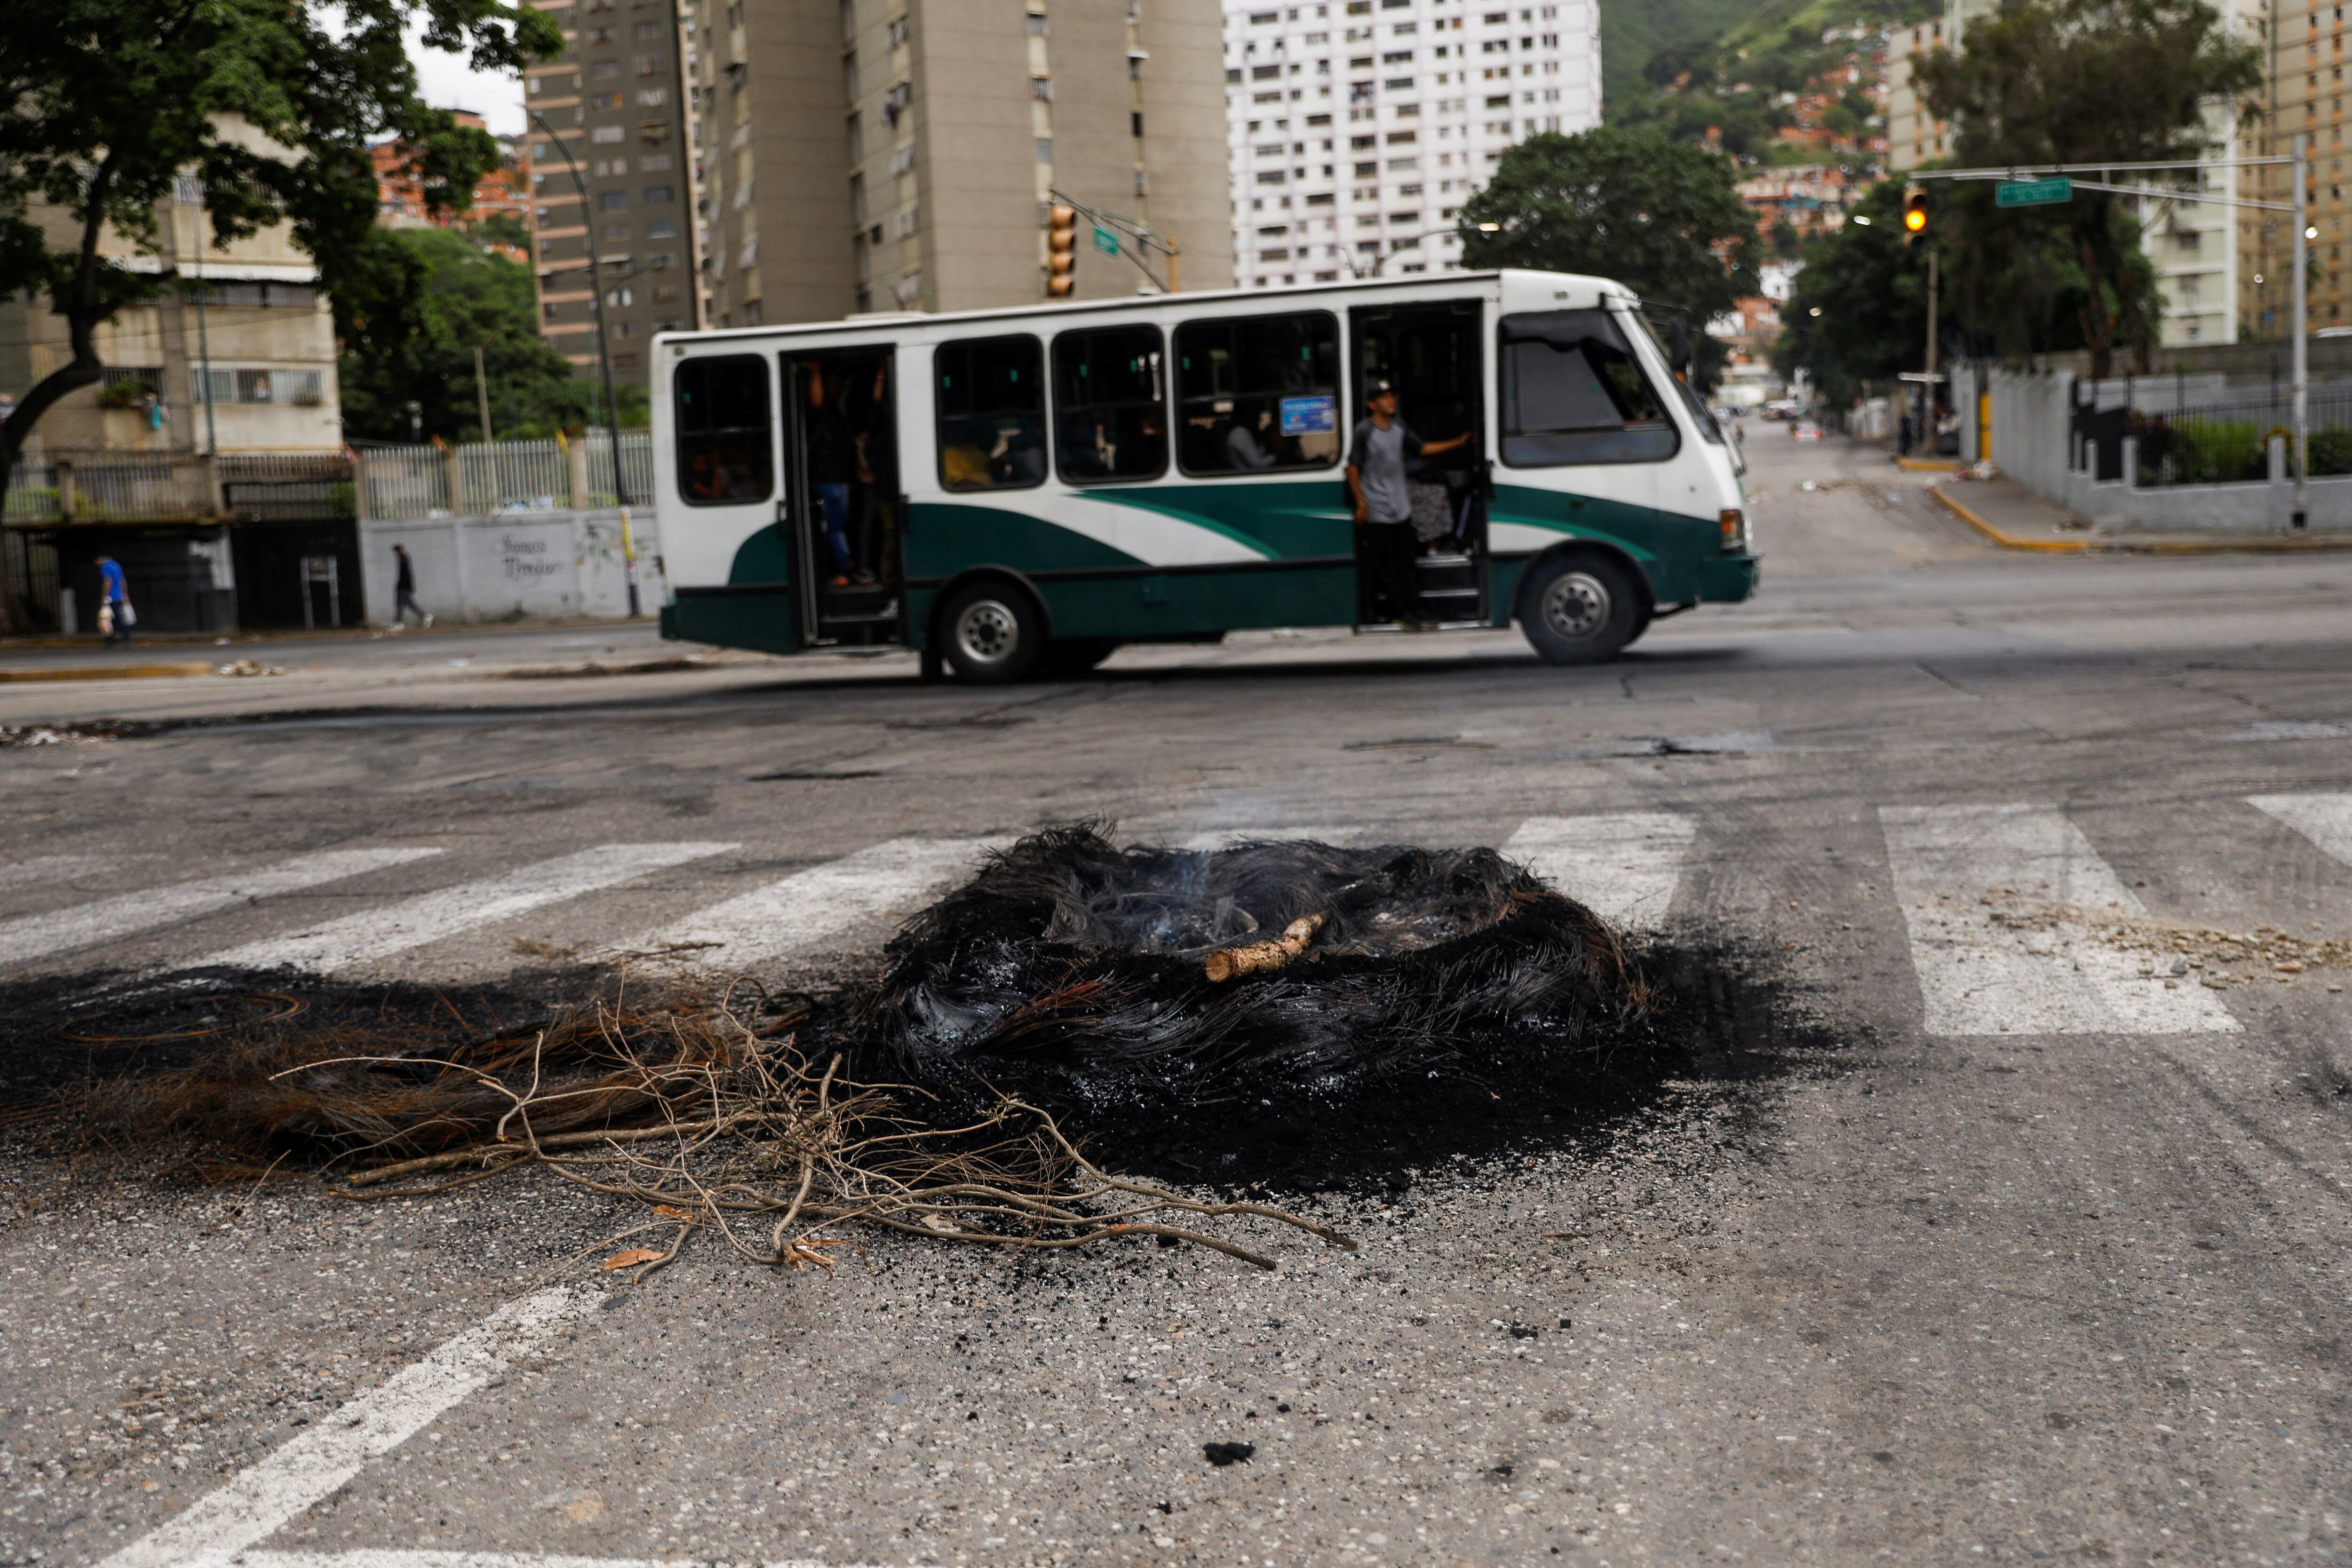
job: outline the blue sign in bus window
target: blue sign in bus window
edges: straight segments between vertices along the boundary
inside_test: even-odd
[[[1280,432],[1284,436],[1336,432],[1336,398],[1330,395],[1284,397],[1280,404]]]

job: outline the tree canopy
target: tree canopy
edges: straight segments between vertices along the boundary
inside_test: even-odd
[[[538,336],[530,267],[488,250],[472,235],[439,227],[388,230],[383,241],[416,266],[422,279],[415,329],[393,340],[373,335],[347,343],[340,374],[345,431],[353,437],[406,441],[415,433],[456,442],[480,435],[474,350],[482,349],[494,435],[500,439],[541,436],[602,420],[601,387],[576,375],[569,360]]]
[[[1957,165],[2007,167],[2195,159],[2255,110],[2250,96],[2262,79],[2256,50],[2231,37],[2218,11],[2203,0],[2015,0],[1968,24],[1958,52],[1941,47],[1914,64],[1914,79],[1927,108],[1955,124],[1953,149]],[[2150,297],[2152,275],[2138,249],[2137,224],[2115,195],[2080,189],[2066,205],[2000,222],[1980,194],[1955,195],[1948,204],[1969,235],[1979,279],[2015,301],[2059,291],[2042,236],[2053,229],[2063,234],[2080,274],[2075,309],[2095,376],[2105,377],[2119,349],[2146,356],[2160,305]]]
[[[1650,132],[1603,127],[1574,135],[1548,131],[1507,150],[1494,177],[1465,204],[1458,217],[1465,267],[1519,267],[1604,276],[1631,286],[1648,302],[1685,308],[1701,353],[1712,348],[1699,329],[1758,288],[1759,240],[1755,220],[1736,192],[1732,164],[1726,157]],[[1702,380],[1714,368],[1701,364]]]
[[[45,296],[67,324],[72,359],[29,389],[0,428],[0,474],[9,470],[34,424],[63,395],[100,378],[95,329],[161,281],[100,254],[109,227],[151,255],[163,250],[159,211],[184,175],[198,181],[216,240],[228,241],[289,220],[296,243],[315,257],[346,338],[395,338],[416,328],[425,273],[374,228],[378,195],[369,144],[389,134],[409,149],[432,207],[458,208],[499,154],[494,139],[423,101],[404,30],[415,18],[426,47],[466,54],[476,69],[510,70],[562,47],[561,30],[539,11],[503,0],[340,0],[331,9],[275,0],[44,0],[13,7],[0,36],[0,297]],[[373,314],[362,320],[349,307],[363,298]]]

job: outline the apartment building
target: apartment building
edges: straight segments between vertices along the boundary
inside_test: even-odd
[[[1538,131],[1583,131],[1601,120],[1599,6],[1591,0],[1495,5],[1491,0],[1328,0],[1282,5],[1224,0],[1224,73],[1236,279],[1247,287],[1269,287],[1452,267],[1460,255],[1454,229],[1458,205],[1494,171],[1505,148]]]
[[[2244,223],[2237,209],[2214,202],[2142,200],[2134,204],[2143,226],[2143,242],[2165,298],[2158,340],[2165,346],[2234,341],[2238,319],[2258,304],[2245,290],[2252,276],[2265,270],[2258,257],[2250,256],[2261,235],[2278,226]],[[1960,49],[1969,22],[1998,10],[1999,0],[1948,0],[1942,16],[1897,31],[1897,57],[1891,62],[1888,112],[1889,171],[1898,175],[1917,165],[1951,160],[1951,127],[1929,114],[1912,86],[1913,62],[1938,47]],[[2230,166],[2228,158],[2264,134],[2251,123],[2233,136],[2228,106],[2214,105],[2208,113],[2210,166],[2200,171],[2193,188],[2202,194],[2230,197],[2249,187],[2248,172]],[[2250,40],[2268,31],[2261,5],[2241,0],[2232,22]]]
[[[2266,78],[2262,92],[2263,117],[2241,127],[2236,149],[2242,157],[2287,156],[2296,132],[2305,134],[2309,160],[2309,225],[2318,232],[2309,240],[2308,319],[2314,332],[2352,328],[2352,298],[2344,282],[2343,250],[2347,241],[2345,188],[2345,24],[2342,5],[2275,0],[2251,5],[2242,15],[2246,33],[2260,47]],[[2235,291],[2241,338],[2273,341],[2289,334],[2292,319],[2292,228],[2286,213],[2247,210],[2234,214],[2240,274]],[[2284,203],[2293,200],[2290,170],[2277,166],[2242,170],[2244,187],[2257,199]]]
[[[560,57],[527,68],[524,85],[528,119],[524,172],[530,191],[541,335],[588,376],[597,373],[598,318],[588,261],[594,256],[614,379],[622,384],[646,385],[648,340],[657,331],[702,325],[692,125],[688,87],[695,17],[676,0],[531,0],[562,26],[566,47]]]
[[[702,126],[704,277],[714,327],[833,319],[856,311],[970,309],[1038,302],[1046,298],[1047,215],[1054,193],[1148,228],[1181,251],[1174,267],[1150,254],[1150,271],[1088,246],[1077,259],[1074,298],[1110,298],[1156,287],[1219,287],[1232,283],[1217,0],[696,0],[695,89]]]

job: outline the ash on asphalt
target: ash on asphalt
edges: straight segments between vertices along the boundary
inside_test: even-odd
[[[1780,987],[1727,946],[1660,944],[1637,950],[1600,917],[1489,849],[1345,848],[1307,841],[1263,841],[1200,852],[1112,842],[1105,824],[1087,821],[1032,832],[900,930],[877,977],[824,995],[766,998],[767,1029],[810,1060],[841,1057],[845,1080],[915,1085],[905,1112],[941,1128],[975,1124],[1003,1093],[1045,1108],[1100,1163],[1154,1179],[1273,1190],[1399,1189],[1432,1163],[1532,1143],[1589,1140],[1698,1084],[1725,1089],[1769,1075],[1822,1048]],[[326,985],[294,975],[205,974],[118,986],[30,981],[0,991],[1,1123],[73,1124],[151,1144],[180,1145],[213,1169],[352,1152],[321,1129],[341,1120],[288,1109],[313,1077],[371,1129],[368,1148],[452,1136],[446,1107],[401,1111],[401,1084],[483,1044],[614,999],[616,975],[573,967],[517,977],[499,988]],[[345,1082],[364,1056],[374,1089]],[[182,1091],[159,1075],[193,1069]]]

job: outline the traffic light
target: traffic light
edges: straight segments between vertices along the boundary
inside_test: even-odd
[[[1077,215],[1076,208],[1056,203],[1049,210],[1045,295],[1055,299],[1069,296],[1075,287],[1076,228]]]
[[[1916,236],[1927,230],[1929,215],[1925,190],[1916,184],[1906,188],[1903,215],[1903,225],[1907,236]]]

